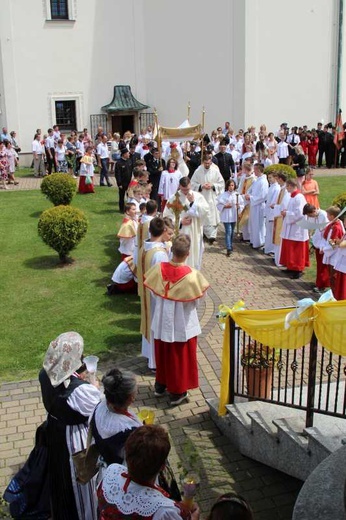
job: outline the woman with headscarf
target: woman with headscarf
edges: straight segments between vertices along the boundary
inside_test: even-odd
[[[44,407],[48,413],[47,421],[48,457],[48,473],[50,492],[51,509],[53,520],[96,520],[97,505],[95,495],[95,479],[83,486],[76,482],[74,466],[72,460],[72,455],[86,447],[88,420],[100,399],[100,392],[95,386],[84,380],[86,367],[82,360],[84,344],[83,338],[77,332],[67,332],[60,335],[49,345],[39,377]]]

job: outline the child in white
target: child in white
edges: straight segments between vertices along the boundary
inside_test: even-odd
[[[235,191],[236,187],[235,181],[232,179],[226,180],[225,188],[225,192],[218,196],[217,201],[217,208],[220,214],[220,220],[223,224],[225,229],[225,240],[227,252],[227,256],[231,256],[230,255],[233,249],[232,245],[233,243],[233,236],[235,227],[237,220],[237,195]]]
[[[162,199],[161,207],[162,211],[163,211],[168,200],[178,191],[180,178],[182,178],[182,174],[178,167],[178,162],[172,158],[168,160],[167,169],[162,172],[159,185],[158,194]]]

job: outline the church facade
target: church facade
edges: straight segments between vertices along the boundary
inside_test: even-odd
[[[342,78],[346,71],[344,48],[339,44],[340,8],[342,0],[291,0],[285,3],[274,0],[216,0],[213,4],[206,0],[126,0],[0,0],[0,125],[16,131],[23,152],[30,153],[35,128],[41,128],[43,133],[56,122],[64,129],[91,130],[99,123],[111,131],[137,130],[151,121],[155,106],[161,125],[177,126],[186,118],[187,104],[191,103],[190,124],[200,123],[203,105],[205,109],[205,127],[207,131],[229,120],[235,129],[264,123],[274,131],[281,123],[314,126],[319,122],[335,121],[338,90],[340,108],[343,108]],[[114,96],[114,86],[121,86]]]

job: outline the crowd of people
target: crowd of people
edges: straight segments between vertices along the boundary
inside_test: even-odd
[[[126,204],[133,204],[132,210],[126,209],[126,229],[122,228],[118,234],[123,262],[115,272],[110,290],[120,292],[127,289],[129,282],[133,291],[136,276],[138,244],[137,235],[142,232],[144,222],[154,217],[157,211],[172,219],[175,231],[189,236],[191,243],[187,264],[200,271],[205,242],[214,245],[221,221],[225,231],[226,256],[231,256],[233,249],[235,231],[243,242],[271,257],[278,268],[285,269],[289,277],[298,280],[309,265],[310,242],[317,254],[317,272],[315,292],[321,292],[331,286],[338,300],[345,297],[345,234],[339,208],[328,208],[327,213],[337,213],[329,225],[326,216],[325,225],[312,222],[311,207],[321,216],[326,213],[320,209],[318,182],[313,178],[317,162],[322,161],[322,149],[318,139],[322,132],[332,136],[328,124],[322,131],[320,122],[316,131],[293,127],[290,132],[284,123],[275,134],[262,125],[258,134],[253,126],[246,133],[241,130],[236,134],[226,122],[224,129],[220,127],[199,142],[164,142],[160,150],[148,134],[129,142],[127,147],[122,149],[124,157],[114,165],[118,188],[122,191],[118,207],[122,212]],[[288,177],[284,169],[264,174],[265,167],[273,164],[291,165],[296,173],[296,178]],[[320,275],[321,264],[329,272],[328,279],[321,286]],[[155,212],[146,216],[147,202],[156,203]],[[134,167],[130,157],[130,150],[139,156]],[[134,268],[128,263],[127,255],[134,259]],[[340,223],[339,233],[335,235],[336,223]],[[127,236],[130,221],[132,228]],[[331,247],[334,254],[328,254]]]
[[[50,343],[39,376],[44,406],[47,411],[47,445],[48,453],[47,478],[49,485],[51,517],[57,520],[109,520],[115,518],[151,518],[155,520],[174,519],[197,520],[201,517],[198,505],[185,490],[183,498],[169,464],[170,440],[167,432],[160,425],[144,424],[132,409],[138,392],[136,377],[133,373],[119,368],[112,368],[104,375],[102,382],[104,393],[102,397],[97,381],[90,382],[83,358],[84,343],[82,338],[76,331],[62,334]],[[253,514],[248,503],[240,496],[229,493],[219,497],[211,509],[208,519],[213,520],[219,519],[252,520]],[[86,447],[88,442],[96,448],[98,453],[97,474],[83,485],[78,482],[72,456]]]

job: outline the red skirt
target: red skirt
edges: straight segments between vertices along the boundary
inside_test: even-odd
[[[155,339],[156,376],[156,381],[160,384],[166,386],[168,392],[174,394],[181,394],[185,392],[189,389],[197,388],[199,384],[198,379],[197,350],[197,337],[193,337],[186,342],[180,342],[168,343]]]
[[[79,179],[79,193],[94,193],[94,187],[93,182],[89,184],[86,184],[85,182],[86,176],[82,175],[84,176],[81,175]],[[93,180],[92,176],[91,179]]]
[[[295,241],[287,239],[282,239],[281,253],[280,260],[280,264],[286,266],[288,270],[297,271],[302,272],[306,266],[308,268],[310,264],[309,259],[309,242],[308,240],[304,242],[300,241]]]
[[[346,300],[346,273],[343,273],[335,270],[335,285],[333,290],[333,294],[336,300],[340,301],[341,300]]]
[[[317,268],[316,277],[316,287],[319,289],[324,289],[330,287],[330,281],[329,270],[328,265],[323,263],[323,254],[320,253],[320,249],[316,248],[315,250],[316,264],[316,270]]]

